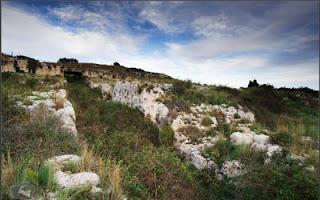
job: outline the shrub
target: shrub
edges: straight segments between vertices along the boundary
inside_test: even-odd
[[[249,81],[248,87],[259,87],[259,86],[258,82],[254,79],[253,81]]]
[[[26,85],[30,87],[31,88],[36,88],[34,87],[38,84],[38,80],[34,78],[31,78],[26,80]]]
[[[115,63],[112,65],[116,66],[120,66],[121,65],[117,62],[113,62]]]
[[[74,58],[61,58],[56,62],[59,63],[78,63],[78,60]]]
[[[172,146],[174,142],[174,130],[172,129],[170,125],[166,125],[160,132],[160,136],[162,144],[164,144],[166,146]]]
[[[201,125],[205,126],[209,126],[213,123],[210,117],[209,116],[205,116],[201,121]]]
[[[185,126],[179,129],[178,132],[180,132],[191,139],[192,142],[196,142],[199,138],[203,137],[203,134],[201,132],[196,126],[188,125],[189,126]]]
[[[205,155],[210,157],[220,166],[222,165],[224,161],[232,160],[236,160],[240,159],[241,155],[241,150],[240,146],[234,144],[227,140],[221,139],[219,139],[215,144],[214,146],[206,149],[205,151]]]
[[[235,119],[240,119],[241,118],[239,114],[237,113],[235,113],[234,116]]]
[[[278,143],[282,145],[289,146],[292,142],[292,135],[291,137],[290,133],[282,131],[280,131],[273,135],[273,139],[277,142],[275,143]]]
[[[184,81],[180,81],[178,80],[174,82],[172,87],[172,91],[178,95],[183,95],[186,91],[186,90],[191,88],[192,86],[192,82],[190,80]]]

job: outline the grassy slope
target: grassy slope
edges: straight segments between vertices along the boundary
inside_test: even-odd
[[[158,135],[161,134],[152,123],[144,118],[141,112],[120,104],[100,100],[100,92],[88,88],[82,80],[70,80],[67,86],[69,98],[75,107],[77,119],[77,128],[79,133],[80,141],[85,141],[102,159],[115,161],[120,165],[121,177],[121,184],[126,195],[131,199],[272,199],[317,199],[318,175],[303,170],[304,165],[300,166],[295,162],[287,158],[277,159],[265,166],[253,159],[249,160],[250,166],[246,175],[230,181],[217,182],[210,171],[197,171],[187,162],[183,161],[177,156],[173,147],[162,145]],[[256,113],[259,121],[262,125],[266,124],[276,131],[281,128],[287,135],[293,133],[297,120],[303,124],[304,129],[299,129],[302,135],[309,135],[316,138],[318,128],[316,108],[318,100],[314,100],[306,93],[303,99],[296,97],[295,92],[275,90],[267,91],[263,88],[248,88],[241,91],[223,87],[208,87],[199,92],[199,86],[186,84],[186,89],[179,88],[172,93],[173,98],[168,100],[171,105],[177,105],[183,110],[192,103],[225,103],[233,105],[240,103]],[[55,124],[38,121],[35,133],[34,124],[25,123],[28,119],[28,115],[14,108],[14,102],[17,98],[13,99],[4,95],[3,107],[6,145],[1,149],[3,154],[19,145],[19,151],[12,151],[12,159],[16,166],[27,166],[23,172],[29,172],[22,177],[31,181],[36,181],[31,179],[39,170],[42,161],[56,153],[76,153],[80,150],[71,139],[63,137],[63,133],[54,129],[51,135],[48,126]],[[47,89],[47,84],[41,85],[33,83],[40,82],[29,75],[19,76],[13,75],[4,78],[3,85],[5,89],[2,93],[11,95],[24,94],[17,97],[23,100],[23,96],[30,94],[33,89]],[[11,135],[12,130],[24,124],[15,135]],[[18,184],[22,179],[12,181]],[[36,148],[32,148],[37,144],[43,144]],[[220,159],[226,159],[227,155],[223,155]],[[283,97],[288,97],[288,100],[283,101]],[[223,152],[227,148],[222,145]],[[304,101],[309,100],[308,106]],[[285,126],[290,123],[290,127]],[[27,157],[31,159],[23,159]]]
[[[166,147],[160,144],[159,137],[159,130],[148,120],[144,118],[143,114],[139,111],[117,103],[99,100],[100,92],[95,90],[89,89],[82,80],[70,80],[68,86],[69,96],[76,110],[77,120],[77,127],[81,137],[103,158],[111,158],[118,161],[121,165],[121,169],[123,173],[122,185],[126,193],[130,199],[194,199],[195,196],[201,198],[200,187],[185,164],[176,154],[172,147]]]

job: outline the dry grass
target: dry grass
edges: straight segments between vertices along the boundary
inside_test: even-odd
[[[91,150],[89,150],[87,145],[85,144],[83,144],[83,148],[81,157],[80,170],[81,171],[93,171],[98,173],[99,175],[103,169],[103,160],[96,154]]]
[[[178,133],[179,132],[190,138],[192,142],[195,142],[200,138],[204,136],[204,132],[203,134],[200,129],[195,126],[189,125],[182,127],[178,129]]]
[[[282,134],[282,140],[286,141],[287,140],[288,141],[287,146],[291,154],[294,154],[308,158],[311,162],[312,163],[317,163],[319,160],[318,152],[316,151],[317,147],[317,145],[313,140],[307,141],[303,141],[302,138],[306,131],[304,123],[300,120],[295,120],[287,121],[284,119],[279,119],[276,124],[276,130],[277,134]],[[281,140],[280,143],[281,145]]]
[[[109,198],[111,200],[120,200],[123,198],[123,194],[121,184],[121,173],[120,166],[110,161],[108,161],[107,166],[107,172],[108,182],[109,188],[111,191]]]
[[[55,105],[55,109],[58,110],[62,108],[64,108],[65,98],[59,97],[55,97],[54,100]]]
[[[2,159],[1,174],[1,183],[4,188],[8,190],[10,186],[14,184],[15,182],[16,172],[13,161],[12,160],[10,154],[10,152],[8,152],[6,160],[4,155],[2,155]]]

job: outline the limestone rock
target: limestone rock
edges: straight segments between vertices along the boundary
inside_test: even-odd
[[[270,137],[264,134],[253,134],[254,138],[253,136],[253,140],[255,143],[262,144],[268,144],[270,140]]]
[[[254,137],[252,133],[247,133],[235,132],[230,135],[230,140],[234,143],[240,145],[244,145],[244,144],[248,145],[253,143],[253,141]]]
[[[55,176],[56,181],[58,185],[58,186],[69,189],[75,189],[83,187],[87,185],[96,186],[98,185],[100,181],[99,177],[96,173],[88,172],[83,172],[72,174],[68,174],[64,172],[60,171],[56,171]]]
[[[244,173],[243,166],[240,162],[236,160],[231,160],[233,161],[225,161],[222,165],[221,170],[220,170],[224,176],[226,176],[230,178],[236,177],[242,175]]]
[[[53,157],[48,160],[47,163],[52,166],[56,169],[61,169],[62,166],[67,164],[68,163],[72,162],[75,163],[80,163],[81,159],[80,157],[74,154],[65,154],[67,155],[62,155]]]
[[[159,125],[163,123],[167,118],[168,112],[169,114],[169,109],[161,102],[157,101],[165,92],[162,87],[164,85],[156,85],[148,91],[145,87],[139,95],[138,90],[139,84],[136,82],[122,82],[118,81],[114,86],[112,94],[112,100],[128,104],[130,107],[137,108],[144,113],[145,116],[150,116],[151,121]]]

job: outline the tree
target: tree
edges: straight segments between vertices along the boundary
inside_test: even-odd
[[[259,87],[259,85],[256,79],[252,80],[254,81],[249,81],[248,87]]]
[[[58,61],[58,63],[78,63],[78,60],[74,58],[60,58]]]
[[[121,65],[117,62],[113,62],[115,63],[112,65],[116,66],[120,66]]]

